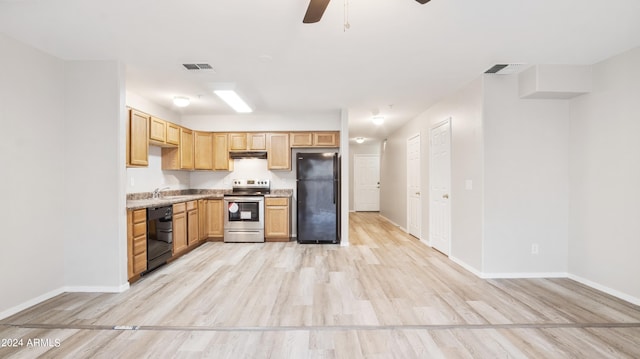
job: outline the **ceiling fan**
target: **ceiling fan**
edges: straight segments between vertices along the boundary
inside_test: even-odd
[[[314,23],[319,21],[322,17],[330,0],[310,0],[310,2],[304,17],[303,23]],[[426,4],[431,0],[415,0],[421,4]]]

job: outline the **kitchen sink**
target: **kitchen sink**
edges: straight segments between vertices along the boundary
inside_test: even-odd
[[[172,200],[183,199],[188,199],[193,197],[193,195],[177,195],[175,196],[164,196],[159,199],[163,199]]]

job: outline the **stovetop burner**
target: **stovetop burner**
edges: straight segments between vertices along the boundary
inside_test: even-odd
[[[234,179],[232,185],[232,192],[226,196],[258,196],[268,194],[270,193],[270,180],[266,179],[262,179],[258,180],[254,179]]]

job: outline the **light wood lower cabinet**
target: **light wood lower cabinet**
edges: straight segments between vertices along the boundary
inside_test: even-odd
[[[199,219],[198,212],[197,201],[191,201],[186,203],[187,211],[187,245],[190,247],[197,245],[199,242]]]
[[[147,240],[146,236],[147,230],[146,213],[146,209],[141,209],[139,210],[127,211],[127,224],[128,228],[127,233],[128,272],[129,280],[139,275],[147,269]]]
[[[288,197],[267,197],[265,200],[265,239],[268,242],[283,241],[290,241],[290,206]]]
[[[206,201],[206,214],[207,222],[206,226],[207,230],[207,237],[216,240],[222,240],[224,235],[224,203],[222,199],[211,199]]]
[[[188,247],[187,236],[187,222],[186,203],[179,203],[173,205],[173,256],[177,255],[184,251]]]
[[[202,199],[197,201],[198,203],[198,214],[199,236],[199,241],[204,241],[208,238],[207,227],[207,217],[206,200]]]

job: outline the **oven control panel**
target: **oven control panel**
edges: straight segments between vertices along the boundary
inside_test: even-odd
[[[268,179],[234,179],[232,183],[232,187],[235,188],[269,188],[270,186],[270,180]]]

